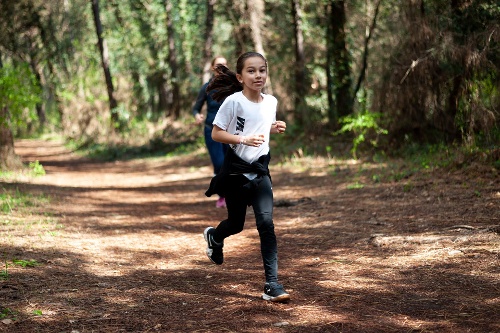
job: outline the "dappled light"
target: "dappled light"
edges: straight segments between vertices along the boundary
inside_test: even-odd
[[[203,196],[212,175],[203,158],[195,154],[161,159],[143,159],[114,162],[98,162],[79,158],[58,144],[22,139],[16,146],[24,161],[39,160],[48,173],[44,177],[13,179],[0,182],[4,193],[28,192],[33,203],[28,211],[21,206],[1,215],[0,243],[5,266],[0,281],[0,332],[111,332],[118,331],[143,332],[390,332],[413,331],[446,332],[492,332],[499,329],[498,310],[500,305],[498,264],[500,256],[498,175],[494,169],[450,172],[420,172],[395,181],[385,164],[316,160],[312,163],[307,158],[271,165],[276,206],[274,214],[280,252],[280,276],[292,298],[288,304],[271,304],[260,299],[263,283],[258,237],[250,208],[245,231],[225,241],[225,263],[221,266],[212,265],[205,256],[204,228],[225,218],[225,212],[215,207],[215,199]],[[374,181],[373,174],[381,175],[379,181]]]

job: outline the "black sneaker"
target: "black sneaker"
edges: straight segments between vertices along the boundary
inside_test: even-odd
[[[272,282],[270,283],[266,283],[264,287],[264,293],[262,296],[263,299],[268,301],[275,302],[286,302],[290,300],[290,295],[284,290],[282,285],[277,283],[278,282]]]
[[[207,246],[206,253],[209,259],[214,263],[220,266],[223,262],[223,242],[221,243],[216,243],[213,239],[213,233],[216,229],[212,227],[209,227],[204,230],[204,237],[207,243]]]

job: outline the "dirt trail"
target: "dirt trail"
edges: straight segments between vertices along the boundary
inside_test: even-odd
[[[203,229],[225,218],[225,210],[215,209],[215,199],[203,196],[210,179],[209,159],[201,154],[170,158],[100,163],[79,158],[57,143],[23,139],[16,144],[16,151],[26,161],[39,160],[47,172],[46,176],[23,182],[0,182],[6,189],[18,188],[33,194],[46,193],[51,199],[48,209],[56,225],[50,233],[36,234],[26,229],[19,235],[7,224],[0,236],[0,244],[8,258],[36,259],[41,265],[34,267],[11,267],[8,281],[0,281],[0,307],[16,311],[16,320],[0,324],[0,332],[299,332],[500,332],[500,182],[497,170],[477,165],[465,171],[417,173],[397,182],[386,179],[377,183],[372,180],[387,172],[387,167],[320,160],[302,161],[296,165],[271,165],[276,202],[275,220],[280,252],[280,279],[292,296],[289,304],[274,304],[261,301],[263,275],[257,233],[250,208],[245,231],[226,240],[224,266],[210,264],[204,253]],[[32,315],[39,310],[43,315]]]

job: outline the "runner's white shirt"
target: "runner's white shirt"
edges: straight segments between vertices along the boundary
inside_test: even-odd
[[[249,163],[255,162],[260,156],[268,154],[271,126],[276,120],[277,100],[273,95],[261,94],[263,100],[258,103],[254,103],[246,98],[241,91],[233,94],[227,97],[219,109],[212,124],[231,134],[247,136],[258,134],[264,134],[264,143],[259,147],[253,147],[245,145],[230,145],[231,147],[238,156]]]

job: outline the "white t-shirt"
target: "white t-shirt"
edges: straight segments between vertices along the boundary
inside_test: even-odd
[[[231,147],[238,156],[249,163],[255,162],[260,156],[268,154],[271,126],[276,121],[277,99],[271,95],[261,94],[263,100],[259,103],[252,102],[245,97],[241,91],[233,94],[227,97],[219,109],[213,123],[215,125],[231,134],[247,136],[257,134],[264,134],[264,143],[259,147],[253,147],[245,145],[230,145]]]

